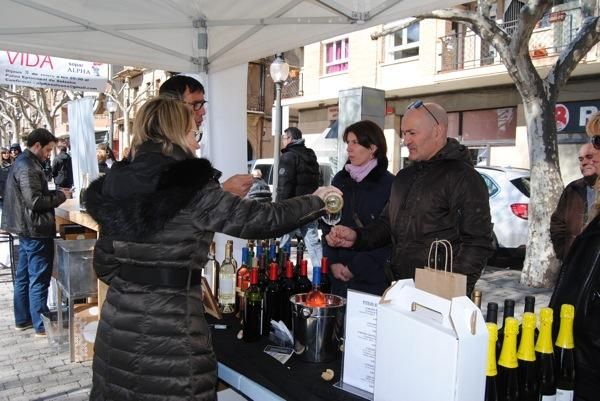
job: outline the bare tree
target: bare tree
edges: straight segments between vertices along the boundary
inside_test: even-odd
[[[530,0],[521,8],[517,24],[508,32],[489,15],[494,2],[490,0],[478,0],[476,11],[455,9],[439,10],[417,16],[401,25],[372,35],[373,39],[396,32],[424,19],[439,19],[463,23],[484,41],[491,44],[499,54],[522,99],[527,126],[531,173],[531,194],[529,212],[529,231],[526,256],[521,277],[521,283],[537,287],[550,287],[554,285],[559,269],[559,265],[554,253],[550,238],[550,217],[557,203],[563,188],[559,164],[555,117],[555,106],[559,92],[579,62],[600,39],[599,17],[591,15],[596,6],[596,1],[583,1],[582,11],[584,18],[576,36],[561,52],[545,77],[541,77],[532,62],[529,51],[529,42],[535,26],[552,5],[550,0]]]

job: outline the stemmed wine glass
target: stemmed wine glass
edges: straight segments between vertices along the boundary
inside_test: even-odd
[[[326,214],[321,217],[324,222],[329,225],[334,225],[338,223],[341,219],[343,204],[343,200],[342,196],[334,192],[331,192],[325,196],[324,203],[325,201],[325,208]]]

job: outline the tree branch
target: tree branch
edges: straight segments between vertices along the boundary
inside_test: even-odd
[[[418,17],[414,17],[399,25],[397,25],[391,28],[385,29],[379,32],[375,32],[371,34],[371,38],[372,40],[376,40],[381,37],[400,31],[422,20],[423,18]]]
[[[587,17],[582,23],[577,35],[561,53],[558,59],[549,72],[544,81],[548,86],[549,93],[555,98],[561,87],[565,84],[572,72],[593,46],[600,41],[600,17]]]
[[[534,0],[527,3],[521,8],[517,25],[515,30],[512,34],[512,40],[510,41],[511,53],[517,56],[521,56],[528,55],[529,49],[529,42],[534,29],[538,22],[544,14],[551,6],[549,0]]]

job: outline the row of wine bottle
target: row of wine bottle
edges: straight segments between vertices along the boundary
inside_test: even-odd
[[[536,324],[537,317],[534,312],[535,298],[528,296],[521,324],[514,317],[514,300],[505,300],[504,326],[499,330],[497,324],[498,305],[494,303],[488,304],[486,323],[489,333],[488,358],[486,373],[485,401],[492,401],[551,401],[573,401],[575,373],[573,332],[574,306],[567,304],[561,305],[559,333],[554,344],[552,334],[553,308],[542,308],[539,313],[540,326],[538,335]],[[499,350],[499,358],[496,359]]]
[[[258,286],[263,293],[277,293],[282,295],[270,296],[266,299],[282,298],[278,303],[283,305],[275,308],[284,310],[283,319],[286,324],[291,321],[291,316],[287,316],[289,308],[289,297],[297,293],[306,293],[311,290],[312,284],[307,275],[307,262],[304,258],[304,242],[299,241],[296,250],[296,265],[290,260],[291,248],[290,244],[285,248],[280,248],[278,241],[271,240],[269,245],[266,240],[255,246],[253,241],[248,241],[247,246],[242,248],[242,262],[239,266],[233,255],[233,241],[227,241],[225,248],[225,257],[220,266],[215,257],[215,242],[210,245],[208,260],[203,272],[213,293],[217,298],[221,312],[228,314],[238,311],[241,315],[244,311],[246,291],[251,285],[251,270],[256,267],[258,275]],[[319,268],[321,275],[321,287],[324,292],[330,292],[330,283],[328,275],[328,259],[324,257]],[[274,308],[265,307],[267,311]]]

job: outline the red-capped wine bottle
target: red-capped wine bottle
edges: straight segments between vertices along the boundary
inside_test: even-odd
[[[298,293],[308,293],[312,288],[312,284],[307,275],[307,260],[302,260],[301,263],[299,272],[296,283]]]
[[[278,264],[274,262],[269,265],[269,279],[264,292],[265,306],[263,324],[263,334],[268,335],[270,331],[271,320],[277,321],[281,320],[281,308],[282,302],[281,297],[282,295],[278,280]]]
[[[296,281],[294,278],[294,269],[293,262],[287,259],[285,266],[284,274],[280,282],[280,286],[282,295],[281,298],[281,319],[291,331],[292,328],[292,305],[289,298],[297,293],[296,286]]]
[[[329,277],[328,270],[329,272],[329,262],[327,257],[322,257],[321,262],[321,277],[320,275],[321,284],[320,288],[323,293],[328,294],[331,292],[331,281]]]

